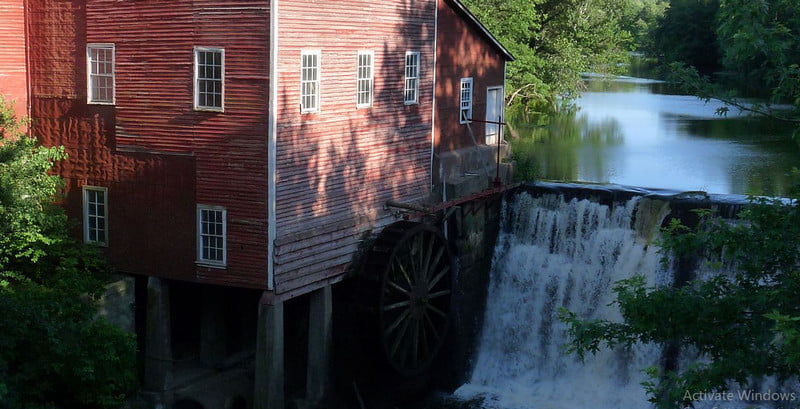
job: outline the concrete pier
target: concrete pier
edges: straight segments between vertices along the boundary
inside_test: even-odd
[[[147,304],[145,346],[144,379],[143,387],[146,391],[157,392],[166,391],[173,382],[173,366],[171,338],[170,301],[169,282],[156,277],[149,277],[147,284]]]
[[[308,333],[308,361],[306,387],[306,400],[313,405],[320,403],[327,397],[330,386],[330,365],[332,342],[332,289],[329,285],[310,294]]]
[[[257,330],[254,405],[254,409],[284,409],[285,400],[284,393],[284,319],[283,302],[278,302],[271,305],[267,303],[268,294],[265,292],[259,303]]]

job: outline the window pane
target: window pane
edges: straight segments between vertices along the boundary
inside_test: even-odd
[[[196,56],[197,66],[195,67],[197,75],[196,93],[197,91],[196,102],[197,106],[203,108],[222,108],[223,98],[222,99],[223,87],[223,71],[222,50],[203,50],[201,51],[196,51]]]
[[[406,103],[417,103],[419,80],[418,82],[419,72],[419,53],[415,52],[406,53],[405,64],[405,83],[404,85],[405,95],[404,99]]]
[[[105,243],[107,235],[106,204],[106,196],[104,191],[84,188],[84,219],[85,241],[90,242],[94,242]]]
[[[199,242],[200,246],[198,258],[205,261],[224,262],[225,237],[224,224],[224,211],[212,209],[201,209],[199,212],[200,238]]]
[[[318,109],[319,87],[319,55],[310,53],[303,53],[301,56],[301,93],[300,98],[301,106],[301,110],[306,112],[311,111],[315,111]]]
[[[472,117],[472,78],[461,79],[460,106],[460,123],[467,123]]]
[[[372,66],[372,54],[366,53],[359,53],[357,60],[358,64],[357,69],[357,105],[361,107],[367,107],[372,105],[372,89],[373,85]]]
[[[88,91],[89,102],[100,103],[112,103],[114,94],[113,90],[114,82],[114,61],[113,45],[89,45],[87,54],[89,69]]]

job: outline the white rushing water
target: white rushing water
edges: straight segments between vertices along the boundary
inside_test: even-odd
[[[671,283],[671,273],[661,268],[659,252],[652,240],[669,209],[664,203],[639,198],[611,207],[584,200],[565,201],[559,196],[549,194],[537,199],[523,192],[504,208],[504,231],[500,233],[495,251],[483,331],[476,363],[470,381],[455,392],[457,398],[469,400],[482,400],[481,407],[504,409],[632,409],[649,407],[641,382],[647,379],[642,369],[658,363],[662,353],[657,347],[640,345],[628,350],[603,348],[597,355],[587,355],[584,361],[563,352],[567,342],[566,325],[558,320],[559,308],[564,307],[584,318],[621,319],[618,309],[613,304],[613,283],[640,273],[646,277],[649,285]]]

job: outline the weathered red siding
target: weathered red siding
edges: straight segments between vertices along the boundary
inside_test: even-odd
[[[109,211],[109,245],[106,250],[115,268],[123,272],[153,275],[192,281],[196,280],[193,263],[194,257],[195,165],[193,157],[175,157],[138,153],[120,153],[112,151],[113,116],[107,114],[111,107],[87,107],[80,102],[35,98],[33,109],[37,117],[35,130],[37,134],[48,135],[47,144],[64,145],[71,158],[57,164],[55,170],[66,179],[68,194],[63,204],[69,213],[80,221],[82,216],[81,187],[85,185],[107,187]]]
[[[341,1],[285,0],[280,2],[279,27],[279,86],[276,189],[277,231],[275,258],[276,292],[292,295],[304,292],[338,279],[355,252],[364,233],[393,221],[391,215],[382,208],[387,199],[411,202],[427,198],[429,189],[432,113],[435,0],[395,1]],[[301,50],[321,50],[321,112],[313,114],[300,114],[300,72]],[[374,101],[372,108],[356,109],[356,78],[358,50],[374,51],[375,68]],[[405,51],[421,52],[419,104],[406,106],[403,101]]]
[[[23,0],[0,0],[0,93],[6,100],[14,102],[18,117],[28,115],[27,109],[28,103],[26,55],[26,39],[24,18],[25,13]]]
[[[506,58],[486,37],[478,28],[458,13],[450,0],[438,0],[439,20],[437,43],[437,69],[435,131],[435,154],[473,146],[475,142],[481,144],[485,143],[485,127],[484,123],[474,122],[468,125],[459,123],[460,103],[460,79],[469,77],[473,77],[473,118],[481,120],[485,120],[486,110],[487,87],[504,86],[505,66]]]
[[[85,95],[85,86],[81,86],[85,72],[85,68],[82,50],[85,46],[85,9],[83,0],[27,0],[29,29],[29,67],[31,78],[31,98],[64,98],[75,99]]]
[[[266,210],[267,183],[266,167],[269,4],[263,0],[212,1],[205,0],[165,2],[149,1],[119,2],[115,0],[87,0],[87,42],[114,43],[116,48],[117,101],[116,146],[119,151],[176,153],[193,156],[196,167],[195,203],[223,206],[227,209],[227,269],[197,268],[197,280],[215,283],[264,287],[267,281]],[[195,46],[225,48],[225,100],[223,113],[193,110],[193,55]]]
[[[65,205],[71,216],[81,219],[81,185],[107,186],[109,206],[109,254],[116,268],[126,272],[246,287],[266,287],[266,127],[268,64],[268,3],[251,1],[219,2],[205,1],[151,2],[147,1],[123,2],[100,0],[30,0],[29,9],[34,130],[48,144],[66,146],[70,158],[56,168],[67,181]],[[225,48],[225,113],[193,111],[193,46]],[[227,269],[195,267],[196,204],[225,205],[228,214]],[[87,43],[115,43],[116,61],[116,105],[110,106],[86,104],[86,65],[85,48]]]
[[[67,194],[63,203],[69,214],[80,222],[82,215],[81,187],[87,185],[107,187],[109,208],[109,257],[116,268],[124,272],[155,275],[194,280],[194,158],[119,152],[115,151],[115,106],[90,106],[86,105],[85,33],[85,8],[80,0],[29,0],[28,5],[32,93],[31,112],[33,119],[33,131],[46,145],[63,145],[70,158],[56,164],[54,171],[65,178]],[[76,235],[82,234],[78,225]]]

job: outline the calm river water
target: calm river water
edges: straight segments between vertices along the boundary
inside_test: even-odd
[[[585,181],[725,194],[786,195],[791,184],[791,168],[800,166],[800,147],[790,139],[792,128],[785,124],[745,115],[733,107],[724,118],[715,112],[722,105],[716,101],[705,103],[695,97],[670,93],[666,84],[649,80],[623,77],[615,80],[594,79],[587,81],[589,88],[577,102],[580,109],[577,114],[558,117],[545,127],[527,125],[520,121],[512,124],[512,135],[518,136],[515,151],[525,151],[535,159],[537,178],[565,181]]]

